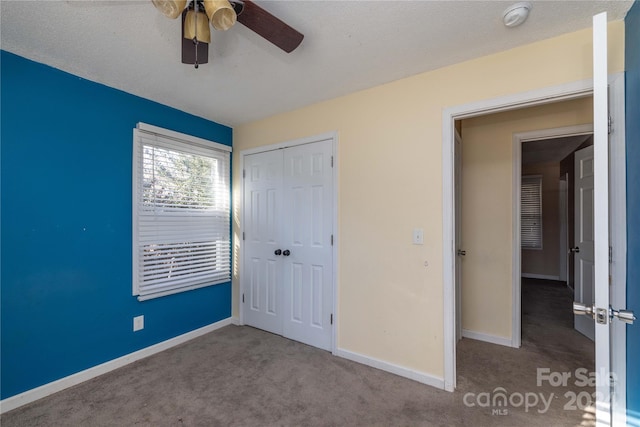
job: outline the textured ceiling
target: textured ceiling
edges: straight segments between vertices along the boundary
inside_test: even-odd
[[[540,140],[532,141],[528,141],[522,144],[522,164],[530,164],[559,162],[574,151],[587,140],[593,137],[590,135],[573,136]]]
[[[501,23],[502,11],[514,2],[490,1],[261,1],[257,3],[304,34],[305,38],[299,48],[289,55],[239,24],[225,32],[213,32],[209,63],[198,68],[180,63],[180,21],[167,19],[154,8],[150,0],[128,1],[12,1],[0,0],[0,42],[3,49],[101,83],[225,124],[233,126],[465,60],[589,27],[592,15],[607,10],[609,20],[622,20],[633,1],[534,1],[530,19],[520,27],[508,29]]]

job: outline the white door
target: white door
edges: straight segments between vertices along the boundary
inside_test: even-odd
[[[283,296],[284,336],[308,344],[328,350],[331,348],[332,270],[332,223],[333,203],[331,154],[332,150],[332,140],[318,142],[284,149],[284,206],[281,226],[283,251],[289,251],[283,253]]]
[[[595,286],[594,277],[594,151],[593,145],[575,152],[574,194],[575,204],[574,235],[575,241],[571,251],[574,256],[574,300],[593,307]],[[593,341],[595,337],[595,326],[593,318],[582,315],[574,314],[574,325],[575,329]]]
[[[607,13],[602,13],[593,17],[594,113],[593,183],[593,278],[594,282],[593,303],[578,301],[574,302],[574,314],[582,313],[594,323],[595,330],[596,426],[611,426],[612,411],[610,373],[611,369],[610,312],[610,304],[609,238],[609,195],[608,120],[609,116],[608,103],[607,46]]]
[[[243,323],[327,350],[331,350],[332,336],[333,276],[332,236],[333,232],[333,206],[332,139],[244,156],[244,205],[244,234],[243,298],[244,304]]]
[[[281,235],[280,224],[282,213],[283,158],[280,150],[244,156],[244,234],[243,294],[244,308],[243,315],[245,324],[258,327],[273,333],[282,334],[282,273],[281,256],[276,255],[276,251],[281,248]]]
[[[608,120],[609,116],[608,101],[608,85],[607,16],[606,12],[594,16],[593,21],[594,108],[594,259],[595,295],[594,302],[596,362],[596,421],[598,426],[611,425],[610,371],[611,363],[610,330],[609,311],[610,307],[609,266],[609,193]]]

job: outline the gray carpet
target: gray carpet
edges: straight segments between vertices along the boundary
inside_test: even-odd
[[[591,413],[580,410],[564,410],[568,401],[564,393],[592,392],[589,388],[576,387],[573,380],[565,387],[536,386],[536,368],[547,367],[552,371],[572,371],[583,366],[591,370],[593,366],[593,344],[569,327],[555,325],[558,314],[549,314],[549,308],[566,296],[566,288],[547,284],[523,284],[523,346],[519,350],[467,339],[458,344],[458,390],[450,393],[333,356],[329,353],[248,327],[229,326],[5,414],[0,419],[2,427],[21,426],[339,426],[564,426],[589,425]],[[545,412],[543,403],[527,409],[519,404],[518,397],[527,393],[542,393],[546,399],[553,393],[549,410]],[[503,387],[514,405],[485,407],[482,393],[494,396],[496,387]]]

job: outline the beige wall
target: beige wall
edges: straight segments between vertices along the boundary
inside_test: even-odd
[[[242,150],[332,131],[338,131],[338,210],[337,251],[338,309],[336,314],[337,347],[439,378],[444,373],[442,235],[442,111],[445,107],[591,78],[591,30],[584,30],[412,77],[237,127],[234,131],[234,199],[241,200],[242,184],[240,160]],[[610,71],[623,71],[623,22],[610,25]],[[419,247],[411,243],[413,227],[423,228],[425,245]],[[238,314],[239,270],[234,273],[233,313]],[[236,204],[233,232],[238,235],[242,215]]]
[[[559,281],[560,269],[560,211],[559,204],[560,193],[559,189],[560,173],[560,162],[552,163],[524,165],[522,171],[522,175],[542,175],[542,223],[543,227],[542,250],[531,250],[523,249],[521,255],[521,274],[529,274],[556,277]]]

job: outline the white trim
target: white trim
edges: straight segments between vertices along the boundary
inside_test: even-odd
[[[563,100],[569,100],[591,95],[593,91],[593,80],[584,80],[576,82],[495,98],[447,108],[443,110],[442,123],[442,160],[443,204],[443,309],[444,357],[444,370],[445,390],[454,391],[456,384],[455,289],[455,253],[454,244],[455,240],[454,201],[454,158],[453,153],[455,120],[483,115],[520,108],[546,104]]]
[[[333,211],[332,216],[333,252],[332,292],[333,298],[332,305],[333,323],[331,343],[331,351],[334,355],[337,347],[337,296],[339,236],[338,229],[338,169],[339,160],[338,151],[338,131],[332,131],[326,133],[268,145],[248,149],[240,151],[240,176],[242,180],[241,189],[241,202],[242,216],[240,226],[240,243],[245,232],[244,219],[245,208],[244,201],[244,173],[245,157],[248,155],[283,149],[285,148],[329,140],[332,140],[333,172]],[[243,285],[244,251],[244,244],[241,243],[238,251],[241,262],[238,269],[240,273],[238,286],[239,292],[238,300],[239,306],[239,324],[244,326],[244,312],[242,299],[242,295],[245,290]]]
[[[57,380],[0,401],[0,414],[2,414],[32,402],[104,374],[139,360],[184,343],[188,341],[231,324],[235,324],[233,316],[225,319],[142,349]]]
[[[282,149],[295,146],[307,144],[327,140],[332,140],[337,141],[337,130],[316,135],[278,143],[243,150],[239,153],[243,157],[247,155]]]
[[[381,370],[431,386],[441,389],[444,389],[444,379],[424,373],[387,362],[367,356],[347,350],[338,347],[334,352],[334,355]]]
[[[337,334],[338,316],[337,312],[338,306],[338,276],[339,252],[339,239],[340,233],[338,228],[339,224],[338,217],[339,219],[338,175],[339,168],[338,143],[339,143],[338,132],[333,132],[329,134],[333,140],[333,225],[333,274],[332,278],[333,284],[333,299],[332,303],[333,325],[331,352],[334,353],[337,347]]]
[[[232,152],[232,147],[227,145],[186,134],[144,123],[138,122],[136,128],[139,130],[156,134],[163,136],[188,142],[204,146],[208,148],[216,148],[225,151]]]
[[[519,347],[519,345],[515,346],[511,339],[504,337],[472,331],[463,328],[462,333],[462,337],[482,341],[504,346],[511,347]]]
[[[516,136],[514,135],[512,150],[512,189],[513,193],[512,198],[513,202],[512,209],[512,299],[511,303],[512,307],[512,341],[513,347],[518,348],[521,346],[521,205],[520,201],[521,193],[522,163],[522,146],[521,142],[515,143]]]
[[[560,281],[560,276],[547,275],[531,273],[521,273],[521,277],[524,278],[538,279],[549,280]]]

